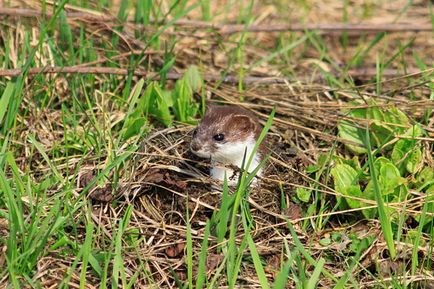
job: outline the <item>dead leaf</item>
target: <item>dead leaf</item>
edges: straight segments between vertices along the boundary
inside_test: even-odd
[[[83,173],[79,178],[79,186],[80,188],[84,188],[87,187],[90,182],[94,179],[95,175],[93,170]]]
[[[89,197],[94,201],[103,202],[110,202],[113,200],[112,187],[109,183],[102,188],[98,188],[100,187],[94,189],[89,193]]]
[[[286,208],[282,210],[282,214],[288,217],[289,220],[293,220],[298,219],[302,217],[302,211],[301,207],[297,204],[293,203],[289,203],[287,207],[288,208]]]
[[[149,170],[145,178],[145,181],[151,183],[160,183],[164,180],[164,176],[159,169],[152,169],[150,170]]]
[[[275,254],[268,257],[266,266],[265,267],[265,272],[272,275],[273,277],[274,278],[275,278],[280,270],[281,259],[280,256],[281,255]]]
[[[92,186],[90,190],[88,195],[91,200],[99,202],[111,202],[113,199],[112,188],[111,184],[107,183],[104,187],[98,187]],[[88,186],[93,180],[96,176],[94,171],[92,170],[86,172],[79,176],[79,185],[77,185],[81,188],[84,188]]]
[[[182,253],[183,253],[185,247],[185,243],[178,243],[178,244],[168,247],[165,251],[166,255],[170,258],[174,258],[178,256]]]
[[[384,259],[380,261],[379,260],[378,265],[379,271],[381,274],[386,276],[393,275],[397,274],[399,272],[404,273],[406,268],[406,267],[405,263],[401,260],[391,261],[393,260],[388,259]]]
[[[187,275],[185,270],[181,269],[180,269],[176,271],[177,277],[180,279],[178,280],[185,281],[187,280]]]
[[[176,187],[182,190],[185,190],[187,186],[187,183],[184,181],[179,180],[175,180],[171,178],[169,173],[166,173],[165,175],[165,179],[164,181],[169,185],[175,186]]]
[[[3,246],[0,250],[2,253],[0,255],[0,268],[5,268],[3,267],[5,263],[5,259],[7,248],[6,246]]]
[[[223,255],[219,254],[209,254],[206,261],[206,269],[208,272],[213,271],[216,269],[224,258]]]
[[[170,187],[174,187],[180,190],[185,190],[187,187],[187,182],[174,178],[172,174],[171,173],[164,170],[158,169],[152,169],[148,171],[145,180],[149,183],[165,185]]]

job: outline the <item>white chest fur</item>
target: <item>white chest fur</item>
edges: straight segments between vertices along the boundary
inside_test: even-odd
[[[211,160],[211,177],[217,180],[224,181],[225,173],[228,180],[228,185],[235,185],[238,181],[238,177],[239,173],[236,172],[227,165],[237,166],[235,167],[241,168],[243,163],[244,153],[246,150],[246,157],[245,161],[244,166],[246,166],[255,145],[255,141],[253,137],[249,137],[246,141],[241,142],[220,144],[218,149],[216,153],[212,155]],[[252,172],[261,162],[261,158],[260,154],[256,152],[253,157],[252,161],[247,169],[248,172]],[[262,172],[260,169],[256,175],[260,176]]]

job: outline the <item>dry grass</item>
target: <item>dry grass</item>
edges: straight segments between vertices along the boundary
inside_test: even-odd
[[[351,73],[343,68],[372,43],[375,35],[349,32],[344,41],[341,33],[314,33],[289,52],[280,53],[264,62],[271,54],[306,35],[302,32],[248,33],[241,64],[235,53],[239,46],[240,34],[226,35],[200,26],[201,14],[195,9],[186,17],[197,25],[173,25],[160,36],[160,49],[148,46],[144,38],[139,38],[132,22],[124,25],[122,31],[116,30],[117,21],[89,20],[82,16],[68,19],[75,39],[81,33],[94,44],[95,60],[82,64],[78,56],[70,66],[111,66],[127,68],[130,60],[129,52],[147,49],[139,62],[140,68],[152,74],[166,63],[163,44],[176,42],[170,54],[176,57],[170,73],[180,73],[195,63],[205,75],[219,75],[223,72],[238,79],[241,67],[248,77],[268,78],[278,77],[282,83],[231,83],[207,82],[204,91],[209,102],[239,105],[251,109],[264,124],[273,106],[277,106],[275,119],[269,134],[268,145],[272,153],[260,187],[252,190],[248,200],[255,225],[251,232],[270,281],[274,279],[279,268],[285,240],[294,244],[285,219],[291,220],[300,239],[314,259],[322,257],[327,260],[325,268],[338,279],[344,275],[354,254],[350,246],[355,239],[371,238],[375,239],[359,258],[350,280],[355,288],[380,288],[379,280],[391,287],[399,270],[408,284],[434,286],[432,266],[422,267],[413,275],[408,272],[413,249],[408,241],[396,242],[399,254],[395,261],[389,257],[379,221],[362,219],[359,209],[339,210],[335,208],[337,193],[327,175],[317,179],[305,172],[306,167],[316,164],[320,155],[332,151],[349,158],[353,156],[344,145],[352,142],[337,136],[337,126],[340,120],[351,119],[342,111],[356,107],[352,100],[376,99],[380,107],[394,104],[412,120],[429,119],[422,126],[428,135],[419,139],[425,150],[424,165],[433,168],[434,125],[431,75],[434,51],[432,32],[389,33],[366,54],[359,67],[351,67]],[[210,190],[206,161],[193,157],[188,148],[193,126],[178,123],[174,127],[164,128],[153,120],[148,133],[119,143],[119,128],[125,118],[131,96],[123,99],[122,92],[128,81],[125,76],[99,74],[86,78],[72,74],[43,74],[26,77],[15,126],[8,138],[8,150],[12,151],[18,167],[36,185],[41,183],[56,170],[65,180],[46,187],[41,219],[48,215],[59,192],[65,194],[66,221],[62,230],[48,239],[35,267],[29,270],[28,280],[18,277],[28,287],[57,288],[72,269],[68,287],[80,288],[80,267],[74,267],[77,249],[84,243],[88,218],[95,224],[91,250],[98,256],[115,252],[112,241],[117,237],[118,226],[128,207],[132,205],[132,214],[124,232],[121,255],[127,281],[136,276],[135,288],[175,288],[172,270],[182,279],[187,279],[186,254],[186,211],[189,210],[195,260],[199,256],[206,220],[220,207],[221,195]],[[349,22],[393,23],[402,12],[398,22],[430,24],[429,1],[416,1],[405,10],[406,0],[379,4],[375,1],[353,1],[345,8],[342,1],[295,1],[291,5],[281,1],[267,1],[267,5],[257,2],[251,12],[253,24],[266,26],[278,23],[338,23],[343,21],[343,10],[347,9]],[[37,45],[41,17],[0,16],[0,53],[8,53],[9,64],[2,59],[3,68],[19,68],[29,55],[23,44]],[[240,1],[212,1],[213,23],[238,23]],[[68,62],[68,50],[62,55],[53,55],[52,43],[63,44],[55,37],[52,42],[43,44],[34,57],[38,66],[61,66]],[[381,93],[377,94],[378,83],[370,81],[376,74],[376,56],[386,61],[411,39],[412,45],[391,61],[389,75],[381,78]],[[402,215],[419,216],[424,199],[418,191],[410,191],[413,198],[392,204]],[[260,288],[252,263],[244,262],[237,283],[240,288]],[[122,164],[103,174],[93,186],[90,182],[136,141],[141,145]],[[0,201],[0,250],[6,253],[9,228],[5,216],[8,208]],[[223,258],[212,238],[207,261],[208,276],[212,276]],[[432,237],[424,233],[418,252],[421,260],[433,262]],[[297,188],[314,189],[317,204],[299,202],[294,194]],[[12,3],[5,1],[2,6],[40,11],[40,2],[26,0]],[[12,287],[4,255],[0,255],[0,287]],[[85,288],[100,288],[102,279],[89,268]],[[66,5],[66,11],[99,16],[94,2],[95,10]],[[42,145],[51,165],[29,140],[32,135]],[[402,224],[402,232],[411,231],[417,226],[412,218]],[[318,287],[329,288],[335,284],[331,279],[321,276]],[[36,200],[23,197],[24,212],[30,212]],[[150,29],[140,30],[139,35],[153,35],[161,26],[153,25]],[[421,70],[413,54],[421,56],[428,69]],[[338,242],[323,243],[334,234],[341,236]],[[120,38],[117,46],[109,47],[114,34]],[[311,273],[314,267],[304,262],[305,267],[297,269]],[[162,1],[161,11],[168,11],[168,1]],[[63,235],[67,240],[62,247],[56,243]],[[235,240],[240,243],[244,232],[240,230]],[[297,285],[292,278],[287,285],[289,289]],[[115,15],[116,2],[111,10],[103,13]],[[11,78],[5,77],[0,79],[1,87]],[[283,198],[289,208],[280,208]],[[0,134],[1,143],[6,140],[6,134]],[[376,202],[367,202],[369,207],[376,207]],[[81,100],[83,107],[71,104]],[[140,77],[134,76],[131,83],[136,83]],[[52,9],[52,2],[47,2],[48,11]],[[370,121],[360,120],[361,127]]]

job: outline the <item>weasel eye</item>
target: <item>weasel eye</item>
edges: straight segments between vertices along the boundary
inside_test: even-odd
[[[224,135],[222,134],[216,134],[218,135],[214,135],[213,138],[215,141],[223,141],[224,139]]]

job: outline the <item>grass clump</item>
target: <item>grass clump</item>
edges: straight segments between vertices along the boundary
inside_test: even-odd
[[[124,124],[125,132],[122,138],[127,139],[136,134],[150,125],[148,118],[149,116],[154,118],[166,126],[171,126],[174,120],[184,123],[196,123],[196,118],[199,108],[199,104],[193,99],[193,93],[200,92],[203,81],[196,66],[191,66],[186,72],[183,78],[177,81],[173,90],[164,90],[158,82],[153,82],[149,83],[143,93],[140,95],[144,83],[143,79],[136,85],[134,93],[130,103],[130,108]]]

